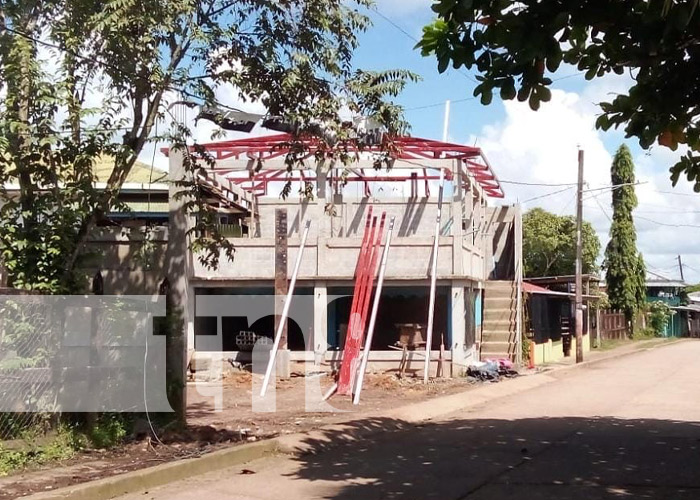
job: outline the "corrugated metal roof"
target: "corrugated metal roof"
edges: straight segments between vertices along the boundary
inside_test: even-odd
[[[568,297],[570,298],[575,297],[575,293],[572,293],[556,291],[527,282],[522,282],[522,288],[523,292],[534,294],[548,295],[553,296]],[[582,298],[589,300],[598,300],[600,297],[593,295],[582,294]]]
[[[167,177],[168,173],[139,161],[137,161],[133,166],[124,183],[145,184],[163,182]],[[96,162],[93,169],[94,174],[97,182],[106,183],[114,167],[114,158],[107,156],[102,156]]]

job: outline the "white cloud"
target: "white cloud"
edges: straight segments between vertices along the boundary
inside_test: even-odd
[[[586,86],[580,94],[553,89],[551,101],[542,105],[538,112],[532,112],[527,104],[510,101],[504,103],[506,116],[502,122],[491,124],[482,129],[478,144],[487,155],[497,174],[502,180],[526,183],[559,184],[575,183],[577,178],[577,150],[579,146],[585,150],[585,179],[591,189],[610,184],[609,170],[614,152],[606,149],[602,134],[594,126],[599,110],[595,103],[613,98],[615,93],[624,91],[629,83],[624,76],[599,80]],[[700,237],[700,195],[693,195],[689,184],[682,180],[676,188],[671,187],[668,170],[679,154],[658,146],[635,158],[638,181],[645,183],[637,188],[640,205],[636,213],[639,248],[643,253],[650,269],[664,272],[672,277],[678,277],[678,265],[673,263],[679,253],[684,258],[686,281],[700,282],[700,247],[696,244]],[[503,183],[507,203],[520,201],[526,209],[538,206],[559,214],[575,214],[575,188],[567,186],[529,186]],[[608,239],[611,196],[609,191],[593,192],[584,196],[584,217],[594,225],[604,247]],[[625,141],[621,132],[608,132],[606,137]],[[633,147],[633,139],[627,142]]]

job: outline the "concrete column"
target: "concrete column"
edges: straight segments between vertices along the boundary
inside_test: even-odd
[[[453,220],[452,226],[453,248],[453,274],[460,276],[465,274],[463,252],[463,234],[464,232],[462,224],[464,201],[462,186],[460,161],[455,160],[452,167],[453,181],[453,195],[451,211]]]
[[[315,364],[319,364],[324,358],[328,346],[327,331],[327,302],[328,302],[326,281],[316,281],[314,288],[314,310],[312,340]]]
[[[325,161],[321,161],[316,164],[316,202],[313,208],[315,212],[313,215],[315,222],[318,226],[318,233],[319,240],[331,237],[332,233],[332,227],[333,219],[332,214],[326,212],[326,206],[328,201],[327,188],[327,175],[329,168],[332,168],[333,164]]]
[[[176,197],[177,193],[184,188],[175,185],[175,181],[180,181],[187,178],[188,174],[183,165],[183,152],[171,147],[169,155],[169,226],[167,252],[167,276],[170,283],[170,291],[173,317],[172,328],[166,339],[167,359],[167,371],[169,394],[169,400],[178,418],[184,422],[186,407],[186,373],[187,365],[194,351],[193,312],[193,296],[190,300],[189,278],[191,271],[191,255],[188,244],[187,232],[191,225],[191,221],[185,209],[187,197]]]
[[[465,369],[467,354],[465,347],[466,314],[464,288],[466,284],[463,280],[454,280],[451,284],[451,322],[452,340],[450,348],[452,357],[451,372],[452,377],[461,376]]]
[[[187,306],[184,325],[185,329],[187,354],[187,363],[189,363],[195,351],[195,334],[194,329],[195,307],[195,303],[196,297],[194,291],[194,287],[188,284],[187,291]],[[187,368],[186,364],[185,368]]]

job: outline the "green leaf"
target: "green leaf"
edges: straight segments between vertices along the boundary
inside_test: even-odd
[[[489,87],[484,87],[481,93],[481,97],[480,101],[482,105],[487,105],[491,104],[493,97],[493,92],[491,88]]]
[[[450,59],[448,55],[443,55],[438,61],[438,72],[440,73],[444,73],[448,67],[449,65]]]
[[[500,95],[503,100],[510,100],[515,98],[516,94],[515,83],[513,78],[508,78],[503,84],[500,91]]]

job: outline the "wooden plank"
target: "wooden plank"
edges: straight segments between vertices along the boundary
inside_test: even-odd
[[[275,272],[274,276],[275,304],[275,331],[278,330],[286,296],[288,292],[288,286],[287,275],[288,269],[287,265],[288,259],[288,221],[286,209],[275,209]],[[287,349],[288,343],[288,336],[287,321],[285,320],[282,330],[280,342],[280,349]]]

